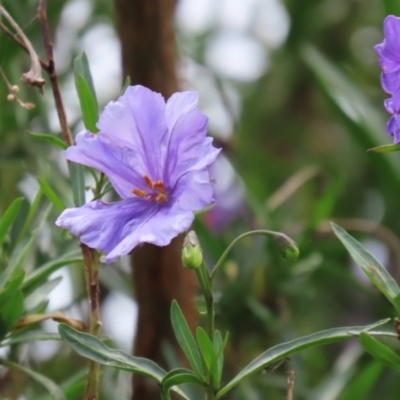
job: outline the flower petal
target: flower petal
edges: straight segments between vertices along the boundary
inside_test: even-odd
[[[394,114],[389,120],[387,124],[386,125],[386,129],[389,135],[394,137],[394,144],[399,144],[400,142],[400,115],[398,114]]]
[[[209,172],[207,168],[199,171],[190,171],[181,176],[174,187],[173,196],[173,201],[177,202],[182,210],[186,210],[195,211],[200,210],[214,202],[213,193],[213,188],[210,182]]]
[[[132,164],[136,159],[132,150],[110,143],[104,143],[99,135],[85,131],[80,133],[76,137],[76,145],[70,147],[65,151],[65,155],[68,160],[94,168],[102,172],[107,175],[118,194],[123,198],[128,198],[133,196],[132,189],[136,188],[140,188],[144,185],[143,180],[143,175],[133,168]]]
[[[170,187],[173,187],[178,179],[182,175],[199,162],[200,158],[207,156],[209,151],[214,148],[210,145],[211,139],[206,137],[208,118],[197,110],[197,106],[198,94],[194,92],[183,92],[174,94],[167,102],[166,113],[167,124],[170,134],[168,146],[168,164],[165,170],[165,181],[168,177]]]
[[[100,131],[98,135],[103,136],[107,136],[109,140],[118,142],[120,146],[128,147],[136,153],[138,161],[142,160],[139,164],[144,174],[149,175],[152,180],[157,180],[162,178],[162,170],[166,156],[166,150],[168,138],[168,132],[165,120],[165,102],[162,96],[142,86],[129,86],[124,93],[117,101],[109,103],[103,112],[97,125]]]
[[[148,243],[160,246],[165,246],[169,244],[173,238],[183,232],[188,230],[193,222],[194,216],[191,211],[182,210],[177,202],[170,205],[160,206],[157,211],[146,219],[141,215],[136,215],[135,225],[135,229],[131,229],[130,234],[123,239],[106,257],[106,261],[110,262],[121,255],[129,253],[133,248],[142,243]],[[138,218],[141,223],[136,223]]]
[[[103,251],[106,255],[106,262],[110,263],[120,256],[128,254],[138,245],[142,243],[150,243],[160,246],[165,246],[176,236],[189,228],[193,220],[193,213],[181,209],[178,204],[172,202],[170,206],[160,206],[142,199],[132,198],[121,202],[107,203],[100,201],[93,201],[79,208],[70,208],[65,210],[56,221],[56,225],[68,229],[84,243],[93,248]]]

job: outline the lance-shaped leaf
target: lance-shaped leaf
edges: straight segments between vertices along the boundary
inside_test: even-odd
[[[40,187],[42,191],[53,204],[53,205],[61,211],[62,211],[66,208],[64,203],[58,195],[47,183],[43,178],[38,178],[38,182]]]
[[[81,107],[84,122],[86,129],[93,133],[99,132],[96,126],[96,124],[99,118],[98,104],[87,57],[85,53],[81,53],[74,61],[74,69],[75,83]]]
[[[366,333],[361,333],[359,336],[359,340],[363,348],[372,356],[376,359],[381,362],[385,365],[396,370],[400,371],[400,357],[391,349]]]
[[[63,140],[52,134],[46,134],[27,131],[28,134],[32,137],[39,140],[49,143],[62,149],[65,150],[68,146]]]
[[[2,245],[5,237],[9,229],[16,218],[21,205],[24,199],[22,198],[18,198],[13,201],[13,202],[7,209],[3,216],[1,217],[0,222],[0,248]]]
[[[160,384],[167,372],[151,360],[139,357],[135,357],[121,350],[112,349],[107,346],[97,338],[89,334],[80,332],[65,324],[60,324],[58,328],[61,337],[65,341],[81,356],[104,365],[118,369],[124,370],[154,379]],[[173,387],[172,389],[185,399],[189,400],[186,394],[179,388]]]
[[[364,326],[336,328],[319,332],[311,335],[296,339],[286,343],[280,344],[269,349],[254,360],[247,366],[243,370],[218,392],[216,398],[219,399],[246,377],[263,369],[269,365],[277,362],[288,356],[299,352],[308,348],[331,343],[348,339],[367,331],[387,323],[390,319],[385,319],[370,325]]]
[[[76,163],[71,162],[70,167],[70,171],[71,185],[73,194],[74,206],[79,207],[85,204],[86,199],[85,196],[85,173],[84,166]]]
[[[398,285],[391,275],[387,271],[375,258],[372,254],[365,250],[363,246],[343,229],[332,222],[332,227],[335,234],[344,245],[357,265],[361,268],[370,280],[387,298],[396,308],[399,313],[400,311],[400,289]]]
[[[180,368],[171,371],[167,374],[166,374],[161,383],[162,397],[169,400],[170,398],[169,392],[174,386],[182,384],[193,384],[198,386],[205,387],[204,382],[196,375],[191,371],[187,369]]]
[[[385,153],[389,152],[400,151],[400,145],[398,144],[390,144],[388,145],[383,145],[366,150],[369,152],[378,153]]]
[[[144,358],[131,356],[123,351],[110,348],[95,337],[89,334],[83,333],[76,330],[65,324],[60,324],[58,329],[61,337],[79,354],[84,357],[104,365],[132,372],[154,379],[160,383],[166,373],[162,368],[152,361]]]
[[[44,387],[52,396],[52,399],[57,400],[66,400],[64,395],[61,390],[56,384],[56,383],[51,380],[43,375],[40,374],[30,369],[17,364],[10,361],[5,360],[1,360],[0,363],[7,367],[20,371],[24,373],[29,376]]]
[[[190,330],[183,314],[177,302],[174,300],[171,307],[171,320],[174,332],[178,342],[187,358],[190,364],[199,377],[203,377],[202,368],[202,364],[199,352],[194,338]]]

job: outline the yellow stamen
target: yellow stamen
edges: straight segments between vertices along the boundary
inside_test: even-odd
[[[159,191],[164,192],[166,191],[164,190],[166,190],[164,185],[162,181],[159,180],[154,182],[154,188]]]
[[[165,202],[167,199],[167,195],[162,193],[161,193],[157,194],[157,195],[155,199],[158,202]]]
[[[143,176],[146,186],[150,188],[150,189],[153,188],[153,183],[149,177],[148,175],[145,175]]]
[[[134,194],[138,196],[139,197],[143,197],[141,198],[145,197],[147,193],[143,190],[137,189],[133,189],[132,192]]]

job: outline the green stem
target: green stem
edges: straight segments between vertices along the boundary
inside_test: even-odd
[[[81,247],[83,256],[87,291],[88,295],[90,308],[89,333],[95,337],[99,337],[101,325],[100,318],[100,312],[99,305],[100,301],[99,296],[100,292],[99,285],[99,257],[97,251],[81,243]],[[84,400],[97,400],[99,391],[99,381],[100,365],[93,361],[89,361],[89,370],[87,379],[87,383]]]
[[[279,232],[277,232],[266,230],[253,230],[255,231],[250,231],[243,234],[234,239],[226,249],[218,261],[211,273],[210,277],[213,278],[216,272],[225,260],[230,251],[235,245],[238,242],[242,239],[248,236],[257,235],[271,236],[275,238],[276,239],[282,239],[285,241],[290,241],[294,243],[290,238],[283,234]]]
[[[213,294],[212,287],[212,280],[211,276],[208,271],[206,266],[203,262],[195,271],[202,290],[206,305],[207,317],[207,326],[208,334],[212,342],[214,345],[215,316],[215,310]],[[215,400],[215,389],[213,384],[212,379],[209,379],[206,395],[206,400]]]

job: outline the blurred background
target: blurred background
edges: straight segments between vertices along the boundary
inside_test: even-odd
[[[217,327],[223,332],[230,331],[230,342],[226,353],[225,382],[262,351],[278,343],[337,326],[365,324],[394,315],[391,307],[351,262],[344,248],[332,234],[328,221],[335,221],[353,234],[399,279],[400,275],[400,215],[399,211],[400,161],[398,153],[378,154],[367,153],[367,149],[392,142],[385,132],[386,115],[383,108],[384,93],[380,86],[380,71],[373,46],[383,40],[382,23],[387,14],[400,15],[400,2],[392,0],[179,0],[174,15],[177,49],[178,80],[180,89],[199,91],[199,109],[209,117],[209,133],[224,150],[212,169],[217,206],[197,217],[194,227],[199,236],[207,260],[212,265],[235,237],[248,230],[263,228],[281,231],[291,236],[299,245],[301,256],[297,263],[283,260],[272,243],[263,238],[250,238],[241,242],[231,253],[217,279]],[[0,30],[0,66],[11,83],[20,85],[20,100],[37,105],[30,111],[7,99],[7,85],[0,79],[0,214],[20,195],[30,204],[37,190],[37,177],[44,177],[69,206],[73,205],[66,165],[62,152],[29,136],[27,130],[58,135],[60,130],[49,85],[45,87],[44,96],[20,83],[21,73],[29,70],[29,58]],[[309,350],[293,357],[275,371],[260,374],[246,380],[226,397],[232,399],[284,399],[286,389],[286,370],[293,369],[296,374],[295,398],[300,400],[397,399],[400,387],[395,371],[386,369],[360,350],[356,342],[345,343]],[[56,63],[69,121],[74,134],[83,129],[72,69],[72,61],[80,52],[86,51],[101,109],[120,94],[123,80],[121,47],[115,25],[114,3],[106,0],[49,1],[48,16],[54,37]],[[124,258],[114,265],[102,267],[101,275],[103,287],[102,316],[104,333],[112,338],[118,347],[131,351],[137,308],[130,284],[129,258]],[[64,345],[54,342],[41,342],[2,351],[46,374],[58,382],[82,382],[84,362]],[[68,315],[80,318],[86,307],[82,274],[78,267],[66,267],[54,273],[63,279],[49,295],[48,310],[64,310]],[[67,240],[53,224],[58,212],[54,210],[39,236],[37,248],[29,261],[32,265],[51,259],[76,246],[76,240]],[[28,36],[40,55],[44,55],[40,26],[36,14],[37,2],[32,0],[2,0],[3,4]],[[131,392],[130,375],[105,368],[102,379],[103,399],[128,399]],[[0,393],[8,398],[43,399],[40,389],[24,381],[24,395],[14,396],[23,377],[7,375],[0,369]],[[173,365],[175,356],[165,347],[166,360]],[[56,330],[56,324],[45,322],[43,329]]]

